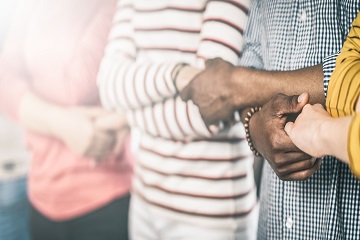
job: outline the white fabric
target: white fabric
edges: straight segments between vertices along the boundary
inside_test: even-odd
[[[235,225],[229,224],[227,228],[213,226],[211,227],[207,226],[207,227],[180,221],[175,221],[164,214],[162,214],[162,209],[157,209],[147,203],[134,194],[133,195],[131,200],[130,213],[130,239],[133,240],[241,240],[245,239],[256,240],[258,205],[250,216],[252,219],[247,221],[248,227],[244,230]]]

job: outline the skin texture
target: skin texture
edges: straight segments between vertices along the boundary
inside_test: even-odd
[[[252,140],[257,149],[269,162],[279,177],[284,180],[304,180],[310,177],[319,167],[320,161],[312,158],[298,149],[284,131],[285,123],[283,115],[292,118],[296,109],[298,113],[307,102],[325,104],[325,100],[323,92],[323,79],[322,64],[293,71],[264,71],[241,67],[236,67],[218,58],[207,61],[205,70],[196,75],[192,80],[181,92],[182,99],[186,101],[191,100],[198,106],[204,121],[208,126],[217,125],[221,122],[232,124],[235,111],[242,111],[242,116],[246,113],[247,108],[255,106],[265,106],[261,113],[255,113],[250,123]],[[273,97],[279,93],[289,96],[297,95],[308,91],[307,100],[301,107],[293,107],[290,115],[286,110],[291,111],[285,106],[289,106],[289,101],[293,103],[291,99],[296,97]],[[278,109],[282,106],[286,109]]]
[[[320,160],[317,160],[299,149],[288,136],[284,129],[287,120],[291,115],[300,113],[303,107],[308,102],[308,95],[296,96],[287,96],[282,94],[278,94],[271,100],[263,106],[263,108],[252,117],[249,124],[250,134],[255,147],[270,164],[281,180],[306,180],[320,167]],[[256,129],[260,129],[263,131],[256,131]]]
[[[349,157],[347,153],[347,140],[348,132],[352,117],[332,118],[321,105],[317,104],[314,105],[306,104],[302,112],[294,123],[290,122],[286,124],[285,129],[291,139],[298,147],[312,156],[321,157],[328,155],[334,156],[343,161],[344,163],[349,164]]]
[[[199,107],[201,115],[207,125],[217,124],[220,121],[227,121],[232,117],[235,110],[243,109],[254,106],[262,106],[269,101],[278,93],[282,93],[286,95],[298,95],[304,92],[308,92],[310,96],[309,102],[313,104],[318,103],[325,105],[325,100],[323,92],[323,78],[322,65],[318,65],[311,67],[293,71],[276,72],[256,70],[243,67],[237,67],[219,58],[206,61],[206,66],[205,70],[198,74],[194,78],[181,92],[182,99],[186,101],[191,100]]]
[[[79,156],[87,157],[94,160],[94,163],[98,163],[110,154],[120,152],[122,144],[129,130],[127,123],[124,117],[120,115],[106,111],[99,107],[63,107],[48,102],[40,98],[32,92],[28,92],[23,97],[20,105],[19,114],[21,124],[28,130],[36,132],[44,135],[53,137],[61,141],[71,150]]]

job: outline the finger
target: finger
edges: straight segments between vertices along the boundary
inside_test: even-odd
[[[297,162],[298,162],[310,159],[312,158],[311,156],[299,150],[300,151],[288,152],[284,152],[279,154],[271,160],[272,163],[277,169],[282,168],[288,167],[288,166]]]
[[[283,129],[277,129],[273,131],[275,132],[274,133],[271,138],[271,144],[270,146],[274,152],[281,153],[298,152],[302,152],[293,142],[291,139]]]
[[[284,129],[288,136],[291,138],[291,134],[294,127],[294,123],[292,122],[288,122],[285,126],[285,127]]]
[[[308,93],[304,93],[299,96],[298,95],[288,96],[281,94],[276,96],[274,102],[277,106],[278,110],[277,114],[281,115],[285,115],[293,113],[297,113],[301,112],[302,108],[308,103],[309,97]]]
[[[112,130],[116,131],[121,129],[127,126],[127,119],[123,116],[119,114],[111,114],[103,117],[99,117],[95,120],[94,125],[96,129],[107,131],[109,130],[111,131]]]
[[[186,102],[187,101],[188,101],[192,99],[192,95],[193,81],[191,82],[186,86],[183,89],[180,93],[181,99]]]
[[[210,107],[199,109],[201,115],[203,119],[206,126],[215,125],[219,125],[220,128],[222,126],[218,124],[222,124],[225,127],[233,124],[233,111],[229,111],[228,109],[223,108],[219,110],[216,110]]]
[[[282,175],[288,175],[293,173],[310,169],[314,166],[316,162],[316,158],[314,158],[310,157],[285,166],[284,167],[278,168],[277,172],[281,174]]]
[[[92,119],[96,118],[100,116],[105,116],[103,115],[111,114],[110,112],[101,107],[84,107],[83,110],[84,114],[90,118]]]
[[[309,169],[292,173],[285,177],[287,179],[285,180],[296,181],[304,181],[308,179],[320,168],[321,164],[321,159],[317,159],[313,167]]]
[[[97,132],[94,137],[88,150],[87,151],[87,156],[88,156],[102,160],[103,158],[111,152],[114,147],[116,142],[116,138],[114,134],[107,133],[101,132]]]
[[[127,138],[128,137],[130,132],[130,128],[126,128],[122,130],[117,134],[116,141],[116,143],[114,148],[112,152],[115,155],[117,155],[121,153],[124,147],[125,142]]]

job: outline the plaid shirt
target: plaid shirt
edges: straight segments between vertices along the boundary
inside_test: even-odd
[[[247,40],[240,65],[268,70],[294,70],[322,63],[325,77],[324,83],[324,90],[326,91],[328,81],[335,64],[336,55],[332,55],[340,50],[353,21],[360,8],[360,1],[349,0],[255,0],[252,7],[246,36]],[[354,177],[347,166],[334,158],[325,157],[319,170],[309,180],[301,182],[285,182],[279,179],[267,163],[264,166],[262,183],[261,204],[258,239],[310,239],[360,239],[360,181]]]

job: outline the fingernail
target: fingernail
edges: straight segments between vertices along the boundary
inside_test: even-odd
[[[298,100],[299,104],[300,103],[304,100],[305,96],[305,93],[301,93],[303,94],[299,95]]]

